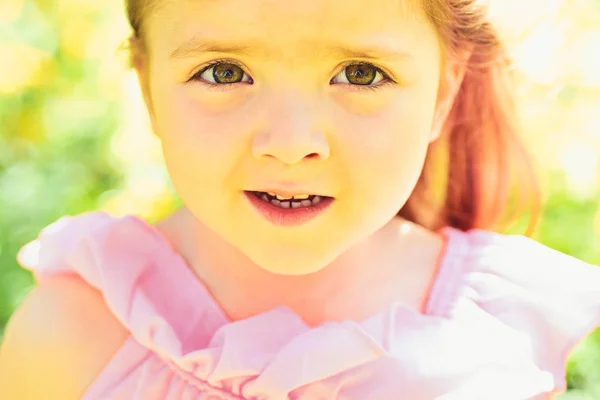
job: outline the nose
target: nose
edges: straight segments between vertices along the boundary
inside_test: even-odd
[[[254,157],[258,159],[276,159],[288,165],[293,165],[308,160],[317,160],[322,161],[330,157],[330,148],[328,140],[322,129],[318,129],[320,113],[318,109],[317,101],[305,95],[300,95],[296,92],[287,92],[286,94],[274,97],[268,104],[273,105],[266,110],[267,123],[263,125],[263,129],[254,136],[252,144],[252,152]]]

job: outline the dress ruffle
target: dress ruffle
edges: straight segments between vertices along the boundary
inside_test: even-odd
[[[291,310],[282,306],[240,321],[230,321],[200,281],[163,236],[153,227],[135,216],[116,218],[103,213],[92,213],[63,218],[43,230],[38,239],[25,246],[19,254],[20,264],[33,271],[39,280],[58,273],[74,273],[101,292],[112,313],[131,332],[132,336],[89,389],[85,399],[253,399],[268,400],[291,399],[408,399],[412,400],[527,399],[564,387],[565,359],[578,341],[600,323],[600,269],[554,251],[528,239],[479,231],[462,232],[448,228],[441,231],[446,238],[446,249],[424,315],[396,302],[363,321],[330,322],[311,328]]]

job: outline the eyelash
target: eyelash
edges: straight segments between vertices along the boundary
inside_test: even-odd
[[[226,63],[235,65],[244,70],[244,67],[239,63],[233,60],[220,59],[212,62],[204,67],[193,75],[186,83],[198,82],[199,83],[207,86],[214,90],[223,91],[228,90],[230,86],[238,84],[243,82],[232,83],[216,84],[205,80],[199,77],[210,68],[222,63]],[[363,90],[376,91],[391,84],[395,84],[396,82],[390,78],[388,74],[372,64],[367,62],[361,62],[354,61],[343,64],[342,69],[346,68],[353,65],[368,65],[372,66],[381,74],[383,79],[377,85],[368,85],[346,84],[354,90],[363,91]]]

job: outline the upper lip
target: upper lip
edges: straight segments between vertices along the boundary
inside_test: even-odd
[[[324,197],[331,197],[315,191],[300,189],[296,190],[269,188],[262,188],[257,190],[252,190],[258,192],[273,193],[277,194],[283,197],[290,198],[296,195],[300,195],[304,194],[309,195],[316,195]]]

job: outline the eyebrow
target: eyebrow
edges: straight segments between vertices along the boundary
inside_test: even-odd
[[[408,59],[413,57],[408,52],[386,47],[373,45],[374,46],[364,46],[351,48],[343,46],[330,46],[326,47],[326,51],[330,52],[331,54],[339,57],[350,58],[381,59],[386,59],[388,58],[393,59],[397,58],[402,59]]]
[[[208,41],[204,40],[199,40],[196,36],[173,51],[170,55],[170,59],[182,59],[195,56],[204,53],[226,53],[249,56],[251,53],[252,46],[233,43]]]
[[[259,47],[255,45],[230,42],[221,42],[204,40],[194,37],[173,51],[170,55],[170,59],[183,59],[196,56],[205,53],[224,53],[245,56],[249,56],[256,52]],[[329,45],[324,47],[315,46],[315,54],[320,55],[324,53],[333,56],[347,58],[382,59],[411,59],[411,55],[407,52],[396,49],[379,46],[370,46],[350,47],[338,45],[338,46]]]

